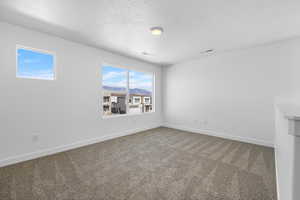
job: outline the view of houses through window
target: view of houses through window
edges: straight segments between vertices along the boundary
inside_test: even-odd
[[[149,73],[141,72],[120,68],[109,66],[102,66],[102,81],[103,97],[102,101],[103,111],[103,115],[107,116],[112,115],[133,114],[144,113],[153,111],[153,96],[154,78],[153,73]]]

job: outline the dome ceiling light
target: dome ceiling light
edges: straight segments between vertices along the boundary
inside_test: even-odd
[[[152,27],[151,29],[150,27],[151,34],[157,36],[163,35],[162,34],[164,31],[162,27]]]

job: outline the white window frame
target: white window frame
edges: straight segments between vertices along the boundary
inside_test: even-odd
[[[150,105],[151,103],[151,97],[147,96],[143,97],[143,103],[147,105]],[[146,103],[145,100],[146,99],[150,100],[149,101],[149,103]]]
[[[135,96],[131,97],[133,98],[132,102],[133,100],[132,104],[134,105],[138,105],[142,103],[142,97],[140,96]],[[139,102],[137,103],[136,104],[135,99],[139,99]]]
[[[114,118],[130,116],[141,115],[147,115],[152,114],[156,112],[155,108],[156,106],[155,102],[155,98],[156,90],[155,92],[156,80],[155,82],[156,73],[152,71],[137,70],[134,68],[127,67],[123,65],[120,65],[108,63],[102,63],[100,72],[101,82],[101,91],[100,98],[101,96],[100,107],[100,111],[103,119]],[[126,70],[127,79],[126,90],[126,114],[110,115],[103,115],[103,89],[102,85],[103,81],[103,77],[102,68],[106,66],[109,66],[118,68]],[[128,113],[129,109],[129,97],[130,99],[129,90],[129,71],[133,71],[145,73],[152,74],[152,110],[151,112],[133,113]],[[137,105],[137,104],[132,103],[131,105]]]
[[[118,97],[114,96],[109,97],[112,99],[110,101],[114,103],[116,103],[117,99],[117,98]]]
[[[16,78],[21,79],[26,79],[39,80],[50,81],[57,80],[56,62],[56,53],[51,51],[39,49],[38,48],[34,48],[26,46],[16,44]],[[18,64],[19,66],[18,59],[18,50],[21,49],[37,52],[37,53],[48,54],[52,56],[53,56],[53,69],[54,75],[53,79],[47,79],[36,77],[21,77],[17,75],[18,71]]]

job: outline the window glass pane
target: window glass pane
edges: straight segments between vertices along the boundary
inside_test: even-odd
[[[49,80],[54,80],[55,75],[54,74],[54,56],[50,54],[40,52],[26,49],[24,48],[19,48],[17,51],[17,72],[16,76],[22,78],[44,79]]]
[[[126,106],[127,84],[127,70],[119,68],[108,66],[103,66],[102,69],[102,76],[103,98],[103,115],[115,115],[126,114]]]
[[[152,109],[153,103],[152,95],[153,93],[153,74],[149,73],[140,72],[134,71],[130,70],[132,71],[129,71],[129,113],[135,113],[152,112],[153,108]]]

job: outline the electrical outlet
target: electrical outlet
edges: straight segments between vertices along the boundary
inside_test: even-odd
[[[32,142],[38,142],[39,140],[39,134],[36,134],[32,135]]]

